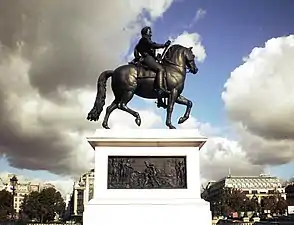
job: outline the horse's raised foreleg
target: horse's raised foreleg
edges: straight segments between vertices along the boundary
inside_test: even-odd
[[[173,89],[169,95],[167,108],[166,125],[167,126],[171,129],[175,129],[177,128],[173,126],[171,120],[173,110],[175,102],[178,96],[178,91],[175,89]]]
[[[142,125],[141,124],[141,119],[139,113],[131,109],[127,106],[127,103],[133,98],[134,94],[134,92],[132,91],[125,91],[127,92],[123,93],[121,100],[118,104],[118,108],[126,112],[127,112],[132,115],[136,118],[135,121],[138,126]]]
[[[102,125],[102,127],[106,129],[110,129],[108,125],[108,121],[111,113],[116,109],[118,108],[117,100],[116,99],[107,107],[106,111]]]
[[[189,100],[184,97],[185,96],[180,95],[176,100],[176,103],[183,105],[186,105],[186,110],[184,114],[184,116],[180,117],[178,121],[178,124],[182,124],[183,123],[189,118],[192,107],[192,101]]]

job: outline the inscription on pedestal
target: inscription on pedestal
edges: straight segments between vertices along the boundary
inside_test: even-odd
[[[186,156],[108,156],[108,189],[187,189],[186,160]]]

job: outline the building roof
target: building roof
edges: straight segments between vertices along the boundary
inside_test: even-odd
[[[216,182],[212,182],[209,186],[214,189],[221,186],[224,187],[228,187],[240,189],[270,189],[281,188],[282,186],[280,180],[276,177],[268,175],[252,176],[232,176],[230,175],[223,178]]]
[[[268,189],[281,188],[282,186],[279,179],[276,177],[271,176],[267,175],[261,175],[259,176],[229,176],[225,178],[225,186],[234,188],[243,189]]]

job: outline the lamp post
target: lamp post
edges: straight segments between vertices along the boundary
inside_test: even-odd
[[[252,198],[252,200],[254,203],[254,216],[257,217],[258,206],[259,202],[258,204],[258,199],[256,195],[254,194]]]
[[[14,200],[16,188],[18,180],[16,176],[14,175],[10,180],[11,187],[13,198],[13,210],[12,217],[13,221],[15,217],[15,212],[14,207],[15,203]]]
[[[244,198],[243,200],[244,208],[244,213],[243,218],[247,218],[248,217],[247,212],[247,201],[246,200],[248,199]]]

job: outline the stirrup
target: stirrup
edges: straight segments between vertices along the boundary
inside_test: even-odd
[[[161,97],[163,94],[170,94],[170,91],[163,89],[158,89],[156,90]]]

